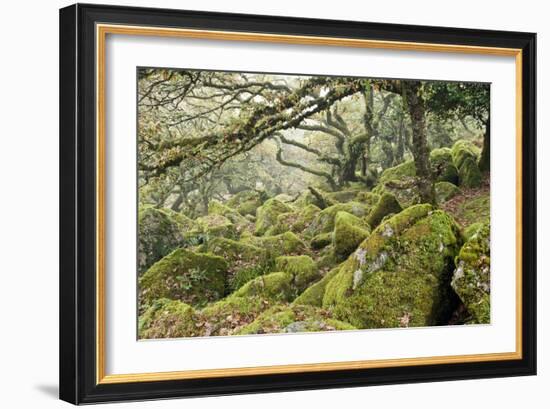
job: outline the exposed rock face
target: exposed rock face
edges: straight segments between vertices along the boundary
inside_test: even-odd
[[[454,220],[443,211],[433,210],[432,206],[426,204],[413,206],[390,218],[377,227],[341,267],[339,271],[327,284],[323,299],[323,307],[331,309],[337,319],[350,323],[359,328],[374,328],[408,326],[428,326],[446,323],[449,316],[457,301],[450,286],[451,275],[454,268],[454,257],[461,243],[460,232]]]
[[[472,233],[468,241],[464,244],[456,258],[456,268],[453,274],[451,285],[458,295],[471,315],[471,322],[486,324],[490,323],[490,225],[487,223],[477,227],[476,231]]]
[[[181,248],[174,251],[156,263],[139,278],[140,300],[140,305],[150,305],[155,299],[166,298],[180,301],[193,306],[200,306],[223,297],[224,293],[228,266],[223,258],[209,254],[197,253]]]

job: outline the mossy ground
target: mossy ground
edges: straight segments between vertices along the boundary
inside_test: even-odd
[[[330,192],[328,187],[305,190],[298,196],[282,194],[270,199],[263,192],[245,191],[210,202],[207,210],[193,220],[178,212],[146,206],[140,209],[139,288],[139,338],[159,338],[279,333],[438,325],[456,323],[490,323],[490,252],[488,238],[490,211],[488,175],[483,175],[477,186],[477,172],[465,170],[479,154],[479,149],[469,143],[461,142],[450,148],[434,149],[430,155],[431,170],[434,176],[437,205],[419,204],[414,162],[409,161],[381,173],[378,184],[371,191],[359,182],[351,183],[341,190]]]

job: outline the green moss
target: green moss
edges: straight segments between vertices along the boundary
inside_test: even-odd
[[[321,278],[319,271],[314,261],[308,256],[302,255],[300,256],[280,256],[275,259],[275,269],[278,271],[283,271],[293,275],[293,284],[299,293],[306,289],[311,283]]]
[[[309,227],[305,230],[305,234],[312,237],[322,233],[328,233],[333,231],[336,214],[341,211],[343,211],[354,215],[358,217],[364,217],[371,208],[363,203],[352,201],[352,202],[337,204],[323,209],[316,217]]]
[[[464,239],[465,241],[469,241],[472,237],[475,234],[483,227],[485,223],[483,222],[477,222],[472,224],[465,228],[463,233]]]
[[[460,185],[471,188],[480,187],[482,180],[482,175],[480,171],[476,160],[472,158],[467,157],[463,162],[459,169],[459,173]]]
[[[450,277],[454,266],[453,259],[460,245],[460,232],[454,220],[444,212],[438,210],[434,211],[430,205],[417,205],[406,209],[392,217],[376,228],[372,233],[346,261],[336,275],[327,283],[323,301],[323,307],[332,309],[335,317],[359,328],[367,328],[436,325],[445,323],[456,303],[450,288]]]
[[[281,194],[276,195],[273,199],[283,203],[289,204],[293,202],[295,198],[285,193],[281,193]]]
[[[430,156],[430,162],[431,170],[437,182],[447,182],[458,185],[459,180],[458,171],[453,162],[450,148],[439,148],[431,151]]]
[[[239,330],[238,334],[242,335],[249,334],[282,333],[309,332],[325,331],[344,330],[352,330],[356,328],[347,323],[339,321],[333,318],[329,312],[312,306],[302,305],[298,305],[286,306],[276,306],[262,313],[255,321]]]
[[[333,239],[333,233],[331,232],[329,233],[324,233],[317,235],[311,239],[311,240],[310,244],[313,249],[321,249],[331,244]]]
[[[469,239],[461,249],[456,259],[456,268],[453,274],[451,285],[462,301],[468,311],[472,316],[471,322],[474,323],[490,324],[490,228],[489,224],[483,224]]]
[[[253,240],[242,240],[238,241],[222,238],[215,238],[208,242],[208,251],[213,254],[220,256],[228,263],[228,270],[227,285],[228,291],[233,291],[239,288],[247,282],[265,273],[270,270],[272,263],[266,250],[253,244]]]
[[[209,254],[195,253],[182,248],[174,251],[156,263],[139,278],[140,304],[144,306],[150,304],[154,299],[167,298],[181,301],[194,306],[199,306],[222,297],[224,293],[226,276],[227,264],[223,258]]]
[[[390,194],[394,196],[402,208],[409,207],[420,203],[421,201],[419,191],[417,185],[416,177],[404,177],[400,179],[389,180],[383,183],[379,183],[373,190],[372,192],[381,196],[384,194]]]
[[[391,168],[385,169],[380,176],[379,181],[380,184],[393,180],[397,180],[402,179],[405,177],[412,177],[416,176],[416,170],[414,161],[410,160]]]
[[[368,216],[366,220],[369,225],[374,228],[379,224],[386,215],[394,213],[399,213],[402,209],[399,203],[396,198],[392,195],[388,193],[383,193],[380,197],[379,201],[373,209]]]
[[[268,273],[272,271],[272,266],[273,262],[270,260],[257,264],[245,266],[236,270],[228,279],[228,290],[231,292],[236,290],[240,288],[245,284],[250,281],[258,277]]]
[[[341,203],[345,203],[349,202],[354,201],[359,191],[355,189],[350,189],[352,190],[345,190],[327,193],[327,197],[333,201],[335,201]]]
[[[185,245],[184,233],[185,229],[191,229],[194,222],[183,215],[177,214],[166,209],[158,209],[148,206],[139,208],[138,221],[138,270],[140,274],[147,270],[154,263],[175,249]]]
[[[453,146],[451,151],[453,162],[458,170],[459,179],[460,185],[467,187],[477,187],[481,185],[482,176],[478,166],[479,149],[469,141],[463,140],[458,140]]]
[[[468,226],[474,223],[487,221],[490,217],[490,196],[488,191],[487,191],[472,199],[461,203],[456,210],[455,218],[464,226]]]
[[[163,298],[154,301],[150,307],[139,317],[138,326],[138,335],[140,339],[163,338],[171,338],[195,336],[197,332],[195,325],[196,321],[195,311],[191,306],[179,301]]]
[[[282,202],[275,199],[269,199],[261,206],[257,210],[256,226],[255,235],[264,235],[270,227],[276,224],[277,218],[280,214],[287,213],[291,212],[293,209],[288,205]]]
[[[208,238],[216,237],[220,236],[229,238],[233,238],[237,236],[237,231],[236,227],[229,219],[224,216],[216,214],[210,214],[205,216],[197,218],[196,221],[200,232]]]
[[[335,254],[334,248],[332,244],[328,246],[323,248],[320,253],[319,257],[316,261],[318,266],[320,270],[329,270],[333,268],[342,262],[341,257]]]
[[[273,258],[284,255],[296,255],[305,253],[307,250],[306,246],[301,239],[291,232],[285,232],[285,233],[273,236],[266,236],[257,238],[256,242],[258,246],[263,248],[266,250],[269,257]]]
[[[455,196],[460,193],[460,189],[455,185],[449,182],[436,182],[435,187],[436,199],[437,203],[443,203],[449,200]]]
[[[320,307],[322,306],[324,296],[326,287],[328,283],[338,272],[340,268],[339,265],[328,272],[322,279],[308,287],[308,288],[293,301],[293,304],[306,305],[310,305]]]
[[[237,193],[230,198],[226,203],[226,205],[238,211],[242,216],[251,215],[255,216],[257,208],[261,206],[263,202],[264,198],[264,194],[251,190],[246,190]]]
[[[293,203],[294,207],[300,208],[309,205],[313,205],[318,206],[318,199],[312,194],[310,190],[304,190]]]
[[[216,237],[208,242],[208,251],[211,253],[221,257],[228,263],[228,272],[232,274],[237,271],[259,265],[265,263],[268,257],[267,252],[263,249],[246,242],[237,241],[220,237]]]
[[[479,149],[472,143],[466,140],[458,140],[453,146],[451,150],[452,159],[454,164],[456,168],[460,170],[464,162],[468,158],[472,158],[476,163],[479,155]]]
[[[274,272],[256,278],[250,281],[233,293],[230,297],[259,297],[273,301],[286,302],[292,301],[296,296],[296,292],[293,286],[293,276],[291,273],[283,272]]]
[[[198,312],[195,325],[202,336],[223,336],[232,335],[243,326],[251,323],[264,311],[272,306],[271,301],[258,297],[238,297],[232,296],[207,306],[202,310]]]
[[[232,223],[236,226],[237,233],[241,231],[251,223],[242,215],[238,211],[231,208],[215,200],[211,200],[208,205],[208,215],[220,215],[225,217]]]
[[[354,251],[360,243],[368,237],[370,233],[370,228],[363,220],[353,215],[346,212],[337,212],[335,219],[335,226],[333,236],[333,245],[335,254],[339,257],[344,258],[346,257]]]
[[[370,207],[374,207],[378,202],[380,198],[378,194],[371,192],[366,191],[362,191],[357,194],[357,195],[355,200],[358,202],[363,203]]]
[[[304,229],[308,228],[320,211],[319,207],[309,204],[295,211],[278,215],[276,224],[267,230],[266,235],[274,235],[283,233],[289,231],[296,233],[302,232]]]

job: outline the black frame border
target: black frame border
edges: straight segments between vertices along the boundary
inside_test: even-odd
[[[75,404],[182,397],[287,391],[420,382],[529,375],[536,375],[536,54],[536,34],[528,33],[297,18],[128,7],[76,4],[60,10],[60,272],[60,399]],[[96,383],[96,163],[96,128],[95,23],[187,28],[310,36],[510,48],[522,49],[522,96],[522,183],[523,187],[522,208],[522,359],[515,360],[330,371],[166,381],[102,384]]]

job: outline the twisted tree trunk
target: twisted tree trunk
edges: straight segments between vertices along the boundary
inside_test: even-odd
[[[412,151],[416,169],[417,181],[421,202],[435,204],[435,194],[434,185],[429,163],[429,152],[426,135],[425,102],[422,95],[422,87],[420,81],[403,82],[404,92],[406,99],[408,111],[411,118],[412,126]]]

